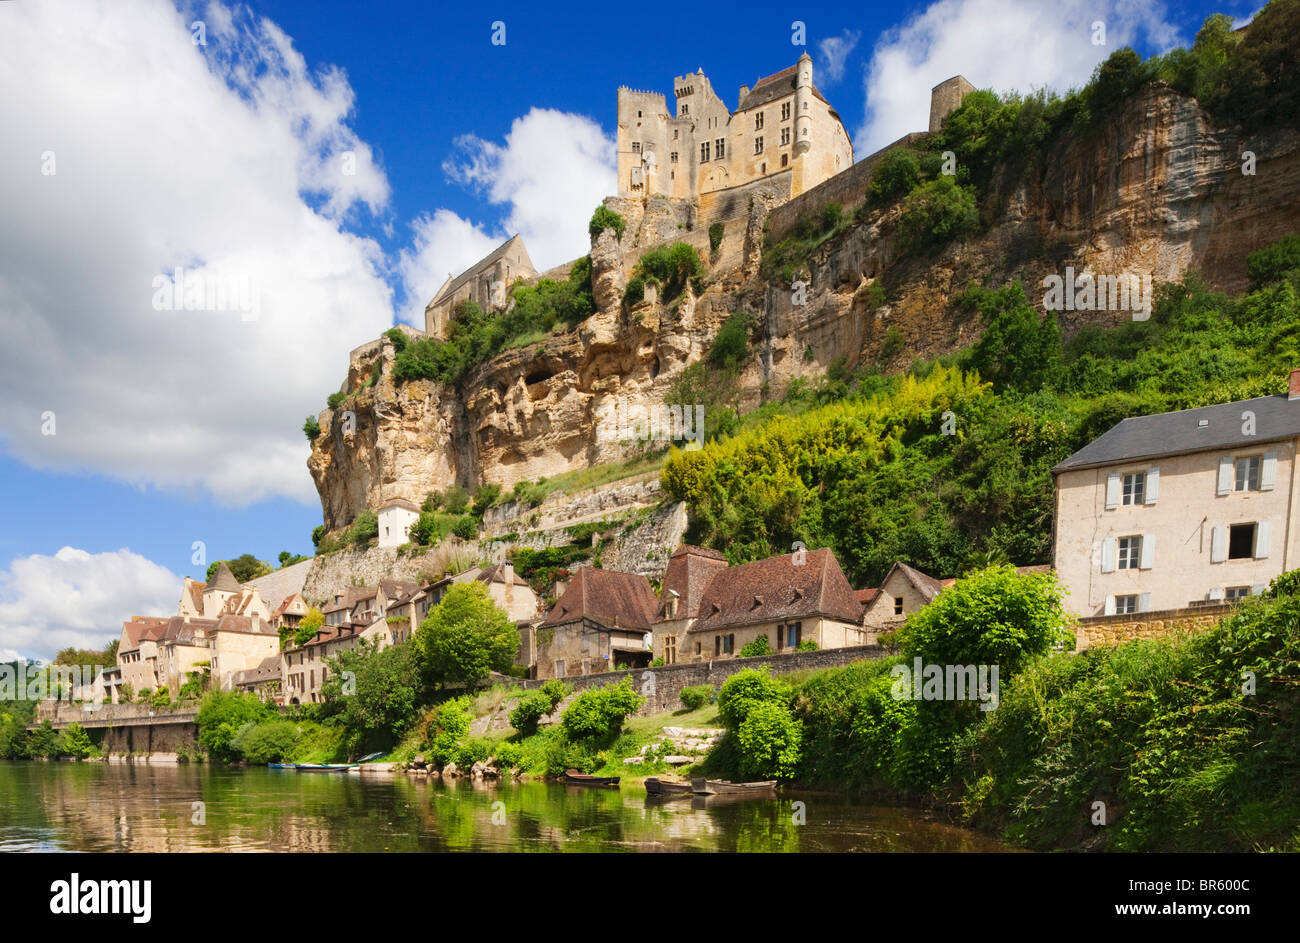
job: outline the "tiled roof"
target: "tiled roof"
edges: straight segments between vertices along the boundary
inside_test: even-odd
[[[648,579],[643,575],[626,573],[583,566],[573,572],[568,586],[542,624],[546,626],[560,625],[588,619],[609,628],[649,629],[654,617],[656,601]]]
[[[296,600],[303,600],[299,593],[295,592],[285,598],[275,611],[274,616],[277,619],[285,614],[286,611],[293,605]]]
[[[392,507],[396,507],[419,513],[420,507],[414,503],[406,499],[398,497],[394,497],[385,502],[380,507],[380,511]]]
[[[216,620],[194,618],[187,620],[179,615],[168,618],[166,627],[161,636],[162,641],[177,644],[206,644],[204,640],[206,632],[214,628],[218,624]]]
[[[1053,473],[1203,451],[1225,450],[1300,436],[1300,399],[1290,400],[1285,393],[1246,400],[1147,416],[1126,418],[1052,469]],[[1254,413],[1256,434],[1244,434],[1242,414],[1247,411]]]
[[[489,583],[496,582],[504,582],[504,564],[495,564],[482,569],[476,578],[477,580]],[[528,582],[515,571],[513,581],[514,585],[519,585],[528,586]]]
[[[933,600],[945,587],[944,583],[902,562],[896,562],[881,583],[882,588],[886,585],[895,571],[900,572],[914,587],[927,603]]]
[[[249,634],[270,635],[278,635],[278,631],[269,620],[259,619],[256,630],[253,626],[253,621],[252,617],[227,614],[223,614],[218,621],[214,631],[221,632],[237,632]]]
[[[882,591],[878,588],[868,588],[854,591],[856,596],[864,606],[869,606]]]
[[[700,602],[705,589],[715,574],[728,566],[725,556],[717,551],[690,545],[683,544],[670,557],[663,580],[656,612],[656,622],[665,621],[668,601],[675,590],[679,598],[676,618],[693,618],[698,615]]]
[[[190,599],[191,605],[198,613],[202,613],[204,609],[202,601],[202,596],[207,584],[203,582],[193,581],[189,585]]]
[[[705,589],[698,618],[691,631],[707,631],[763,623],[815,617],[825,617],[849,623],[861,622],[862,606],[830,549],[803,551],[803,563],[795,564],[796,554],[787,554],[725,569],[716,574]]]
[[[211,584],[204,588],[208,590],[232,592],[239,592],[240,585],[227,565],[224,561],[219,564],[217,572]]]
[[[771,75],[758,79],[753,87],[739,103],[736,111],[743,111],[763,106],[783,97],[794,93],[796,85],[798,63]],[[813,85],[810,89],[816,98],[829,104],[817,87]]]
[[[161,638],[166,629],[169,620],[166,616],[162,618],[146,617],[136,617],[131,620],[123,623],[124,643],[119,645],[119,655],[138,650],[140,643],[146,639],[155,641]]]

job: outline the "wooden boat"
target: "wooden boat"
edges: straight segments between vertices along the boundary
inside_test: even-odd
[[[268,763],[268,768],[275,769],[296,769],[298,764],[291,763]]]
[[[773,780],[743,783],[735,783],[723,780],[716,780],[694,779],[692,783],[692,791],[698,795],[745,795],[762,796],[774,794],[777,781]]]
[[[692,793],[692,784],[688,782],[666,779],[658,777],[648,777],[644,782],[647,793],[651,795],[685,795]]]
[[[344,772],[359,768],[354,764],[297,764],[296,768],[300,771],[307,772]]]
[[[603,777],[587,774],[571,769],[565,772],[564,779],[567,784],[602,787],[616,787],[620,781],[620,777]]]

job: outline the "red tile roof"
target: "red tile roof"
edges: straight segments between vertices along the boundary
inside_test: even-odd
[[[676,592],[679,598],[676,619],[698,617],[700,604],[705,588],[717,573],[727,567],[726,557],[717,551],[683,543],[670,557],[663,580],[658,605],[656,609],[656,622],[666,621],[667,604],[672,592]]]
[[[588,619],[608,628],[616,627],[648,630],[654,619],[656,600],[648,580],[644,575],[619,572],[583,566],[573,572],[568,586],[542,624],[546,626],[561,625]]]
[[[126,653],[138,650],[140,643],[145,640],[156,641],[161,638],[166,629],[169,618],[139,617],[133,617],[132,620],[123,623],[124,643],[119,645],[119,654]]]
[[[828,549],[802,552],[802,563],[796,564],[797,554],[787,554],[725,569],[717,573],[705,589],[698,619],[690,631],[700,632],[796,619],[823,617],[853,624],[861,622],[862,605],[849,584],[832,552]]]

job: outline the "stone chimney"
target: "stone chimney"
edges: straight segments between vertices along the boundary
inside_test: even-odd
[[[1289,383],[1288,400],[1294,400],[1300,398],[1300,369],[1294,369],[1290,372]]]
[[[738,102],[738,109],[742,106],[744,101],[750,90],[749,85],[742,84],[739,89]]]
[[[260,627],[261,623],[260,613],[254,609],[251,613],[251,625],[253,633],[257,633],[261,631]]]

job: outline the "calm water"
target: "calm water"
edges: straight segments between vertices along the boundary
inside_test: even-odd
[[[142,766],[95,763],[0,763],[0,851],[292,851],[419,852],[442,851],[865,851],[874,852],[1006,850],[995,841],[912,810],[852,803],[839,798],[809,795],[743,801],[693,798],[649,801],[640,785],[608,790],[539,783],[493,785],[431,782],[400,775],[390,777],[199,766]],[[792,801],[805,803],[806,824],[795,825]],[[204,803],[205,824],[193,824],[196,802]]]

